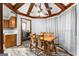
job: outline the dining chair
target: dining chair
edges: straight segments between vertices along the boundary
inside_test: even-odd
[[[31,37],[31,43],[30,41],[31,45],[31,49],[32,48],[36,47],[35,48],[37,47],[37,42],[36,33],[30,35]]]

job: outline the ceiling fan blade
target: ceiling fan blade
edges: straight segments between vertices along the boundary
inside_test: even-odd
[[[48,15],[48,13],[43,13],[44,15]]]
[[[45,15],[48,15],[46,12]]]

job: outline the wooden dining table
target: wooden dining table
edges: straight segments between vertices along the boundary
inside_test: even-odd
[[[47,35],[43,37],[40,36],[40,38],[39,36],[40,40],[49,41],[49,42],[53,40],[55,40],[56,37],[54,36],[47,36]]]
[[[38,48],[45,52],[46,54],[51,55],[52,49],[51,47],[50,47],[53,43],[54,47],[56,53],[56,49],[55,46],[54,41],[56,38],[56,37],[52,35],[51,36],[49,35],[40,36],[42,35],[36,35],[37,39],[37,42],[38,40],[38,39],[43,42],[44,46],[43,50],[41,47],[40,48],[38,43],[39,43],[38,41],[36,46],[38,47],[36,48]],[[50,50],[51,48],[51,52]]]
[[[30,49],[31,48],[32,50],[32,47],[38,49],[39,49],[44,52],[44,53],[48,55],[52,55],[53,49],[56,53],[56,48],[54,42],[54,41],[56,38],[57,37],[52,34],[48,34],[46,33],[42,35],[40,34],[31,34]],[[33,41],[35,44],[35,46],[32,45]]]

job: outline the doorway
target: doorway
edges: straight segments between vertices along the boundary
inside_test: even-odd
[[[21,43],[23,47],[29,47],[30,45],[30,37],[31,29],[30,24],[31,26],[30,21],[29,19],[21,18]]]

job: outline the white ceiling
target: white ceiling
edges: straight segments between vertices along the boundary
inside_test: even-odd
[[[30,4],[28,3],[25,4],[18,9],[19,11],[26,14],[29,8]]]
[[[61,11],[61,9],[57,7],[54,3],[49,3],[49,7],[52,7],[51,12],[53,13],[51,14],[56,13],[57,13]]]
[[[62,3],[66,6],[70,3]]]
[[[15,5],[17,3],[12,3],[10,4]]]

